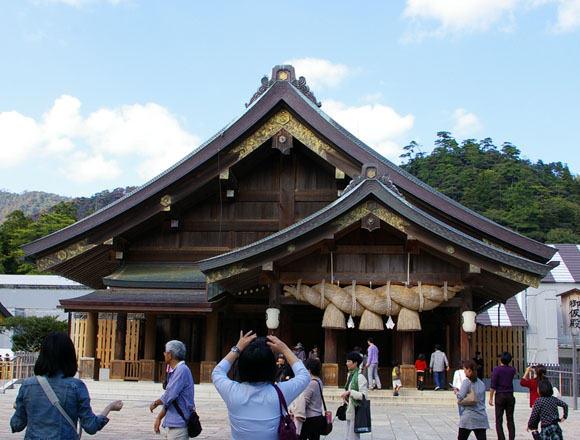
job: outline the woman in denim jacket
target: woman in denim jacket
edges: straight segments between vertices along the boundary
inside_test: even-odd
[[[90,405],[90,398],[85,383],[73,377],[77,371],[77,364],[74,346],[67,334],[59,332],[53,332],[46,337],[34,368],[35,376],[45,376],[60,402],[64,410],[75,423],[79,420],[82,427],[88,434],[94,434],[105,426],[109,420],[107,416],[110,411],[119,411],[124,404],[120,400],[111,402],[98,416],[94,414]],[[16,411],[10,421],[12,432],[20,432],[26,427],[25,439],[30,440],[38,439],[49,440],[53,439],[72,440],[78,439],[79,435],[64,417],[57,408],[53,406],[44,392],[36,377],[32,377],[25,380],[19,390],[15,405]]]

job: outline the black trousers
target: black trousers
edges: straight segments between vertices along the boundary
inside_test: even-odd
[[[459,428],[458,436],[458,440],[466,440],[468,439],[471,432],[473,431],[475,435],[477,440],[486,440],[486,429],[476,429],[472,430],[464,428]]]
[[[513,392],[501,392],[495,394],[495,423],[498,440],[505,440],[506,438],[503,429],[503,415],[505,411],[507,424],[509,440],[515,440],[515,427],[514,418],[515,400]]]
[[[305,420],[302,426],[299,438],[301,440],[320,440],[320,433],[323,427],[322,423],[326,424],[326,419],[323,417],[318,416],[314,417],[310,417]]]

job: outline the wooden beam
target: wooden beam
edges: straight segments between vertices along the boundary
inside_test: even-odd
[[[407,276],[406,272],[390,273],[373,273],[351,272],[334,272],[334,279],[342,281],[357,280],[357,284],[367,284],[370,280],[375,286],[386,284],[387,280],[396,283],[404,284],[407,280]],[[458,273],[410,273],[410,280],[411,284],[415,284],[419,281],[426,284],[431,284],[442,285],[446,280],[450,285],[462,283]],[[282,272],[280,274],[280,282],[284,284],[296,284],[298,279],[302,279],[303,284],[317,284],[323,279],[329,279],[331,275],[327,272]]]
[[[333,252],[336,254],[347,254],[356,255],[369,254],[392,255],[406,255],[406,251],[404,245],[338,245],[334,247]],[[330,251],[324,251],[323,249],[323,253],[327,253]]]
[[[291,225],[295,222],[295,188],[296,186],[295,155],[288,156],[284,155],[280,155],[280,177],[279,175],[280,206],[279,231]]]

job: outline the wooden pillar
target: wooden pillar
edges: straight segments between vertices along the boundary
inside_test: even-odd
[[[337,362],[337,349],[338,345],[337,341],[338,337],[337,330],[329,329],[325,329],[324,361],[322,371],[322,379],[325,386],[338,386],[339,374],[339,366]]]
[[[127,325],[127,313],[119,312],[117,315],[116,324],[115,343],[114,360],[124,360],[125,358],[126,335]]]
[[[157,322],[155,314],[145,314],[145,336],[144,355],[144,359],[153,360],[155,359],[156,338],[157,330]]]
[[[400,332],[401,338],[401,364],[405,364],[414,365],[414,332]]]
[[[337,363],[337,330],[325,329],[325,338],[324,355],[324,359],[325,363]]]
[[[217,361],[218,335],[218,313],[215,311],[206,315],[206,321],[205,332],[206,336],[205,341],[205,350],[204,361]]]
[[[97,338],[98,328],[98,312],[87,312],[86,330],[85,339],[84,357],[89,357],[93,358],[96,357]]]

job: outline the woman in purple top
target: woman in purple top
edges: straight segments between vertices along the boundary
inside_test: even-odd
[[[489,402],[490,406],[494,406],[494,394],[495,396],[495,423],[498,440],[505,440],[505,435],[503,429],[503,414],[505,410],[508,430],[509,440],[515,440],[515,434],[514,413],[515,405],[515,400],[513,392],[513,379],[516,373],[516,369],[512,366],[507,365],[512,361],[512,354],[506,351],[500,355],[501,365],[494,368],[492,373]]]

